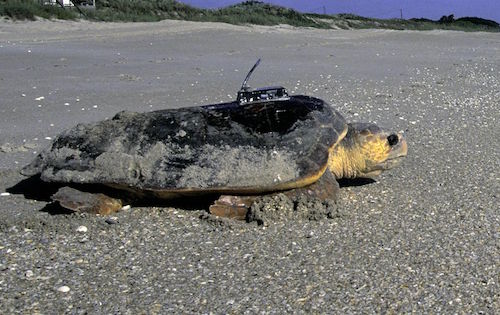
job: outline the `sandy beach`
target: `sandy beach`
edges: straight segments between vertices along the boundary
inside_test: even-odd
[[[14,22],[0,20],[0,314],[41,314],[234,313],[466,313],[496,314],[500,308],[500,37],[495,33],[470,33],[449,31],[323,30],[282,26],[235,26],[226,24],[167,21],[155,23],[111,23],[46,21]],[[292,219],[271,221],[265,226],[209,217],[204,209],[189,204],[161,205],[135,205],[111,217],[64,213],[47,199],[52,186],[26,180],[19,172],[62,131],[77,124],[106,119],[123,110],[142,112],[222,102],[234,99],[247,72],[259,56],[263,61],[248,83],[252,86],[284,85],[290,93],[312,95],[328,101],[350,121],[370,121],[405,133],[410,150],[401,167],[385,173],[372,183],[342,183],[337,217],[316,220]]]

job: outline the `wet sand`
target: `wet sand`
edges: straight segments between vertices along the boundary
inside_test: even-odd
[[[1,21],[0,26],[0,292],[0,313],[182,313],[388,312],[449,313],[456,312],[493,314],[499,310],[500,158],[500,39],[497,34],[441,31],[324,30],[167,21],[157,23],[17,22]],[[19,171],[60,132],[79,123],[103,120],[122,110],[145,111],[222,102],[234,99],[246,73],[259,56],[264,59],[250,81],[250,86],[283,85],[292,93],[314,95],[331,103],[350,121],[371,121],[406,133],[410,154],[401,167],[381,175],[375,183],[342,182],[338,215],[328,218],[274,220],[263,226],[211,218],[198,204],[187,201],[174,206],[136,205],[111,217],[63,213],[46,199],[53,187],[35,182],[25,182]],[[276,208],[285,207],[287,202],[275,197]]]

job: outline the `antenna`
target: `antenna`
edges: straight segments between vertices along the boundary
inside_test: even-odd
[[[257,66],[260,64],[261,58],[259,58],[252,68],[251,68],[243,82],[241,87],[240,91],[247,91],[249,87],[247,86],[247,82],[249,78]]]

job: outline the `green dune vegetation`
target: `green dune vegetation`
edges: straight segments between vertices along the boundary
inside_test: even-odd
[[[500,32],[500,26],[497,22],[475,17],[464,17],[455,19],[453,15],[444,16],[439,20],[435,21],[427,19],[383,19],[367,18],[351,14],[342,14],[330,15],[301,13],[291,9],[256,1],[248,1],[218,9],[202,9],[193,7],[174,0],[95,0],[95,7],[84,6],[86,0],[76,0],[72,1],[81,9],[43,4],[42,0],[0,0],[0,15],[12,19],[21,20],[25,19],[32,20],[39,18],[52,19],[78,19],[82,18],[99,21],[157,21],[165,19],[218,22],[233,24],[277,25],[284,24],[300,27],[308,27],[330,29],[363,29],[372,28],[402,30],[427,30],[438,29],[472,31],[483,31]]]

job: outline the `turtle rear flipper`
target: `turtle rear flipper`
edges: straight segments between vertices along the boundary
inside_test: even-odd
[[[324,201],[328,199],[335,200],[337,199],[339,190],[339,185],[332,173],[330,171],[326,171],[320,178],[318,181],[308,186],[280,192],[293,200],[297,200],[302,195]],[[253,203],[261,196],[247,196],[223,195],[211,205],[209,209],[210,213],[217,216],[241,220],[247,219],[247,214]],[[270,194],[272,196],[278,193]]]
[[[122,206],[121,200],[109,197],[101,193],[92,193],[84,192],[68,187],[61,187],[55,194],[51,196],[51,200],[58,201],[61,206],[72,211],[107,215],[116,212],[120,210]]]

